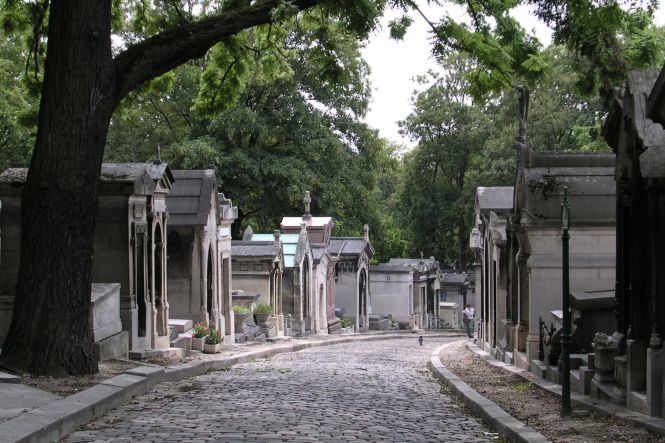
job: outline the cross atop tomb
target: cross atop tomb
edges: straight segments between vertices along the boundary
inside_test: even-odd
[[[310,209],[311,198],[310,193],[309,191],[305,191],[305,192],[303,200],[304,204],[305,212],[302,219],[311,218]]]
[[[159,142],[156,147],[156,159],[153,163],[157,165],[162,164],[161,155],[161,148]]]

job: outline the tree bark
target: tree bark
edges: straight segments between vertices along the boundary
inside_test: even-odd
[[[48,38],[48,52],[41,98],[37,138],[22,199],[22,217],[21,253],[13,319],[1,356],[1,363],[5,366],[38,375],[62,376],[97,372],[97,365],[93,350],[91,328],[89,322],[93,234],[96,211],[96,197],[106,135],[114,104],[110,31],[111,15],[111,0],[53,0],[51,4]]]
[[[90,299],[94,228],[97,209],[97,193],[106,136],[113,110],[125,95],[143,83],[205,53],[215,43],[246,28],[270,22],[272,9],[278,1],[271,0],[233,10],[202,21],[173,28],[131,47],[113,59],[111,52],[111,0],[51,0],[49,20],[48,44],[36,142],[22,198],[22,246],[12,323],[0,357],[0,365],[17,371],[40,375],[63,376],[97,372],[90,321]],[[293,3],[301,10],[315,5],[322,0],[297,0]]]

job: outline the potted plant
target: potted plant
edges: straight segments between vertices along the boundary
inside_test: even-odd
[[[198,323],[193,327],[192,344],[192,349],[194,350],[203,351],[204,343],[209,331],[208,325],[203,321]]]
[[[222,338],[219,330],[214,328],[210,328],[207,336],[205,339],[205,343],[203,348],[203,352],[210,354],[216,353],[220,351],[222,346]]]
[[[272,313],[272,307],[270,304],[262,303],[258,303],[254,313],[257,324],[265,327],[268,320]]]
[[[233,305],[233,309],[235,321],[234,321],[236,333],[243,333],[246,319],[249,314],[249,310],[247,307],[240,305]]]
[[[342,333],[353,333],[354,329],[353,325],[349,319],[341,319],[340,321],[340,325],[342,329]]]

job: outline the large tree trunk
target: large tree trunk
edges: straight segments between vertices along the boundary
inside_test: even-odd
[[[113,110],[121,99],[143,83],[175,68],[188,60],[201,57],[216,43],[247,28],[271,22],[276,0],[269,0],[243,5],[197,22],[175,26],[129,47],[113,59],[111,52],[111,0],[51,0],[49,19],[48,45],[36,143],[23,194],[21,252],[13,318],[0,358],[0,365],[19,371],[55,376],[97,372],[89,317],[94,225],[97,207],[97,190],[106,135]],[[321,0],[294,0],[293,5],[302,10],[316,5]]]
[[[48,48],[40,107],[38,133],[22,201],[22,246],[13,319],[0,361],[4,366],[35,374],[59,376],[97,372],[97,363],[93,352],[91,327],[89,323],[93,235],[97,203],[96,197],[106,135],[113,108],[113,76],[110,34],[111,0],[53,0],[51,4],[48,37]]]

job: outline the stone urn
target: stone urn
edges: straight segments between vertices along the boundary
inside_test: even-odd
[[[234,313],[234,318],[235,332],[238,333],[243,333],[244,331],[244,326],[245,326],[248,315],[249,314],[241,313],[236,313],[238,312]]]
[[[268,321],[271,315],[271,313],[255,313],[254,316],[256,321],[259,326],[266,327],[268,326]]]

